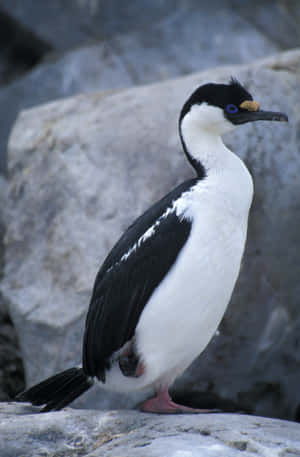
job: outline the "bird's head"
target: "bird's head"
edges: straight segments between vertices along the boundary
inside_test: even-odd
[[[253,100],[251,95],[237,80],[232,78],[228,84],[219,84],[211,83],[203,85],[196,89],[183,106],[180,116],[180,126],[186,122],[196,127],[207,130],[219,135],[231,130],[238,125],[259,120],[280,121],[288,122],[288,118],[284,113],[261,110],[258,102]]]

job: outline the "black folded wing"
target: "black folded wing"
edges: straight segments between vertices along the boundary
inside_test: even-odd
[[[149,298],[173,265],[181,249],[188,238],[191,228],[191,222],[186,219],[179,219],[173,206],[173,202],[196,183],[196,178],[183,183],[147,211],[132,224],[123,235],[109,254],[97,275],[87,317],[83,348],[83,369],[86,374],[105,380],[105,370],[109,365],[109,359],[111,355],[133,337],[140,316]]]

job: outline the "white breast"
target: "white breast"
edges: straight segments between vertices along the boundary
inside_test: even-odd
[[[190,235],[175,263],[161,283],[154,292],[143,310],[135,332],[138,353],[142,358],[146,368],[144,374],[137,378],[123,376],[116,361],[106,374],[107,380],[105,388],[121,391],[132,391],[153,386],[157,388],[168,385],[189,366],[192,361],[204,350],[218,327],[230,299],[239,271],[247,234],[248,214],[253,194],[253,185],[251,176],[242,161],[223,145],[222,141],[212,135],[204,137],[202,145],[194,144],[192,150],[206,150],[206,163],[207,177],[181,196],[174,207],[179,218],[188,218],[192,224]]]
[[[212,175],[199,183],[189,192],[185,193],[176,204],[179,217],[189,218],[192,222],[192,229],[188,240],[179,255],[175,264],[150,299],[143,312],[136,330],[136,338],[138,350],[143,357],[146,368],[144,379],[145,384],[168,384],[192,362],[205,348],[215,332],[226,309],[238,276],[246,238],[248,213],[252,198],[252,180],[243,163],[237,157],[239,172],[234,174],[228,173],[221,176]]]

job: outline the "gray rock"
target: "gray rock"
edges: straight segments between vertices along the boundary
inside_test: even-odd
[[[131,411],[113,411],[109,412],[76,410],[69,409],[59,412],[43,414],[35,414],[35,409],[24,405],[0,404],[0,430],[1,434],[0,449],[1,457],[75,456],[98,457],[122,456],[127,457],[212,457],[216,456],[231,457],[242,455],[246,457],[258,456],[295,457],[300,456],[300,425],[292,422],[243,415],[221,414],[185,415],[165,416],[139,413]]]
[[[26,4],[21,0],[2,0],[1,8],[26,27],[31,30],[58,50],[65,50],[94,39],[102,39],[118,33],[125,33],[143,27],[168,15],[170,10],[170,2],[163,0],[154,0],[150,2],[139,0],[133,0],[129,2],[120,2],[116,0],[103,1],[97,0],[53,0],[49,2],[41,2],[34,0],[27,0]],[[178,8],[180,0],[173,0],[173,8]],[[186,4],[190,2],[185,0]]]
[[[254,0],[250,2],[241,2],[238,0],[233,0],[232,6],[236,14],[238,14],[257,28],[264,33],[264,35],[283,48],[287,49],[297,47],[300,45],[300,32],[299,28],[300,16],[300,4],[298,0],[285,0],[278,2],[271,2],[258,0]]]
[[[3,224],[5,217],[4,215],[6,210],[6,205],[8,196],[7,181],[1,174],[0,177],[0,226],[3,225]],[[0,276],[1,274],[1,269],[0,271]]]
[[[117,0],[104,1],[96,0],[53,0],[49,2],[41,2],[34,0],[27,0],[25,4],[23,0],[2,0],[1,8],[24,26],[57,49],[63,50],[72,48],[92,39],[99,39],[108,38],[121,33],[128,33],[140,29],[144,29],[147,35],[147,29],[150,24],[156,23],[166,20],[171,21],[192,9],[197,16],[200,12],[203,18],[199,22],[200,32],[212,38],[215,33],[219,33],[217,27],[210,28],[208,23],[203,29],[202,22],[206,15],[214,14],[218,15],[220,10],[226,9],[227,13],[224,18],[222,28],[227,28],[228,35],[235,33],[239,38],[240,29],[230,29],[231,23],[226,19],[227,14],[233,17],[242,17],[284,48],[299,46],[300,42],[299,26],[300,12],[299,2],[295,0],[286,0],[271,3],[267,0],[253,0],[250,4],[236,0],[212,0],[208,3],[197,0],[154,0],[150,2],[146,0],[132,0],[128,2],[121,2]]]
[[[139,2],[132,2],[131,8],[139,9],[139,15],[147,20],[147,27],[142,28],[143,22],[139,24],[139,29],[132,27],[126,33],[120,34],[124,29],[116,27],[119,32],[99,44],[94,44],[70,51],[44,63],[25,76],[0,90],[0,114],[2,119],[0,129],[0,170],[4,168],[8,135],[17,114],[20,110],[53,100],[82,92],[128,87],[157,81],[228,63],[243,63],[279,51],[279,46],[229,8],[227,4],[214,8],[211,3],[200,10],[198,1],[188,1],[174,12],[177,2],[172,1],[172,10],[157,20],[158,9],[164,9],[163,2],[157,1],[151,4],[151,13],[145,14],[147,10],[140,10]],[[62,2],[40,3],[33,1],[35,8],[30,9],[28,3],[8,0],[6,7],[15,5],[14,14],[26,17],[44,30],[43,21],[35,21],[35,15],[43,15],[44,20],[50,20],[52,14],[61,21],[66,20],[64,16],[57,13],[56,8],[62,8]],[[66,9],[67,15],[88,7],[88,1],[73,4],[73,10]],[[56,27],[69,37],[63,41],[64,47],[71,36],[69,27]],[[104,7],[112,14],[113,9],[108,8],[109,2],[104,2]],[[61,39],[56,28],[54,34],[57,39]],[[112,17],[120,18],[122,11]],[[81,12],[80,19],[88,19]]]
[[[8,400],[14,398],[19,391],[24,388],[24,371],[17,336],[11,320],[9,316],[8,307],[6,301],[0,292],[0,401]],[[4,252],[3,239],[5,231],[5,212],[7,204],[8,193],[6,180],[0,175],[0,279],[2,278],[4,265]]]
[[[25,388],[24,383],[24,371],[20,351],[17,342],[18,341],[16,333],[11,321],[6,304],[1,294],[0,295],[0,343],[1,341],[0,350],[0,401],[8,401],[15,398],[16,394]]]
[[[147,207],[177,184],[193,174],[180,148],[177,130],[177,117],[182,104],[196,85],[209,81],[226,81],[233,74],[248,86],[263,107],[282,110],[290,115],[290,124],[284,125],[260,123],[244,126],[226,138],[227,143],[243,157],[254,175],[256,196],[250,220],[248,245],[241,276],[230,306],[220,328],[220,335],[215,337],[202,355],[175,385],[174,392],[179,396],[191,391],[193,403],[202,402],[200,393],[215,394],[217,402],[230,401],[241,408],[250,409],[259,414],[291,418],[298,416],[300,403],[298,338],[300,321],[298,313],[300,264],[298,258],[300,246],[299,219],[300,170],[299,145],[296,127],[300,121],[298,81],[300,69],[300,51],[293,51],[246,66],[225,67],[150,86],[126,90],[118,93],[98,93],[78,96],[21,113],[12,133],[9,146],[10,198],[7,220],[5,277],[0,287],[10,303],[10,308],[18,333],[23,354],[28,384],[34,383],[64,368],[79,363],[81,355],[81,340],[88,301],[96,272],[107,253],[124,229]],[[133,406],[138,400],[136,396],[110,395],[95,388],[77,402],[81,405],[104,408]]]
[[[149,25],[161,22],[172,21],[192,10],[196,16],[202,15],[199,25],[199,32],[211,38],[219,32],[217,27],[210,28],[208,22],[203,29],[202,21],[207,17],[213,14],[219,15],[219,11],[226,9],[221,29],[226,28],[229,36],[235,32],[237,37],[241,30],[229,28],[232,24],[228,17],[244,17],[248,23],[252,22],[265,33],[271,36],[273,40],[277,41],[286,48],[299,45],[300,36],[298,32],[299,18],[299,6],[297,1],[284,0],[279,7],[276,3],[271,5],[268,0],[253,0],[250,7],[236,0],[232,1],[212,0],[208,3],[200,2],[196,0],[157,0],[147,1],[137,0],[129,2],[90,0],[53,0],[49,2],[39,2],[35,0],[27,0],[26,4],[21,0],[2,0],[1,8],[28,29],[58,50],[66,50],[91,40],[106,39],[121,33],[131,33],[136,30],[144,30],[147,40]],[[192,29],[189,37],[193,39]]]

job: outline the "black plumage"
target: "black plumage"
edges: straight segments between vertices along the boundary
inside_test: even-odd
[[[67,405],[93,385],[93,380],[87,377],[81,368],[75,368],[75,367],[66,370],[55,375],[34,386],[26,391],[21,393],[17,396],[16,400],[21,401],[28,401],[37,406],[45,405],[41,412],[47,412],[53,410],[59,410]]]
[[[180,220],[173,209],[164,217],[167,210],[172,208],[173,203],[198,182],[199,178],[194,178],[184,182],[151,207],[128,228],[106,258],[96,277],[87,317],[83,347],[83,368],[71,368],[49,378],[18,395],[16,401],[27,401],[37,406],[43,405],[42,412],[61,409],[70,403],[94,384],[92,377],[96,376],[105,383],[105,370],[109,368],[111,355],[134,336],[134,332],[140,316],[150,296],[176,261],[178,254],[188,238],[192,224],[186,219]],[[153,225],[157,229],[138,246],[131,253],[125,260],[120,260]],[[126,363],[123,359],[119,366],[125,373],[129,366],[120,366]],[[138,362],[130,360],[134,364]]]
[[[96,278],[86,322],[83,350],[83,371],[90,376],[96,376],[105,383],[105,369],[109,368],[109,362],[110,356],[132,338],[139,318],[150,296],[163,279],[174,263],[190,232],[191,224],[187,219],[180,220],[173,209],[166,217],[162,216],[182,194],[196,184],[199,179],[195,178],[184,182],[149,209],[130,226],[117,243],[106,259]],[[150,227],[154,227],[153,233],[134,249],[135,244],[147,231]],[[122,257],[132,250],[126,259]]]

